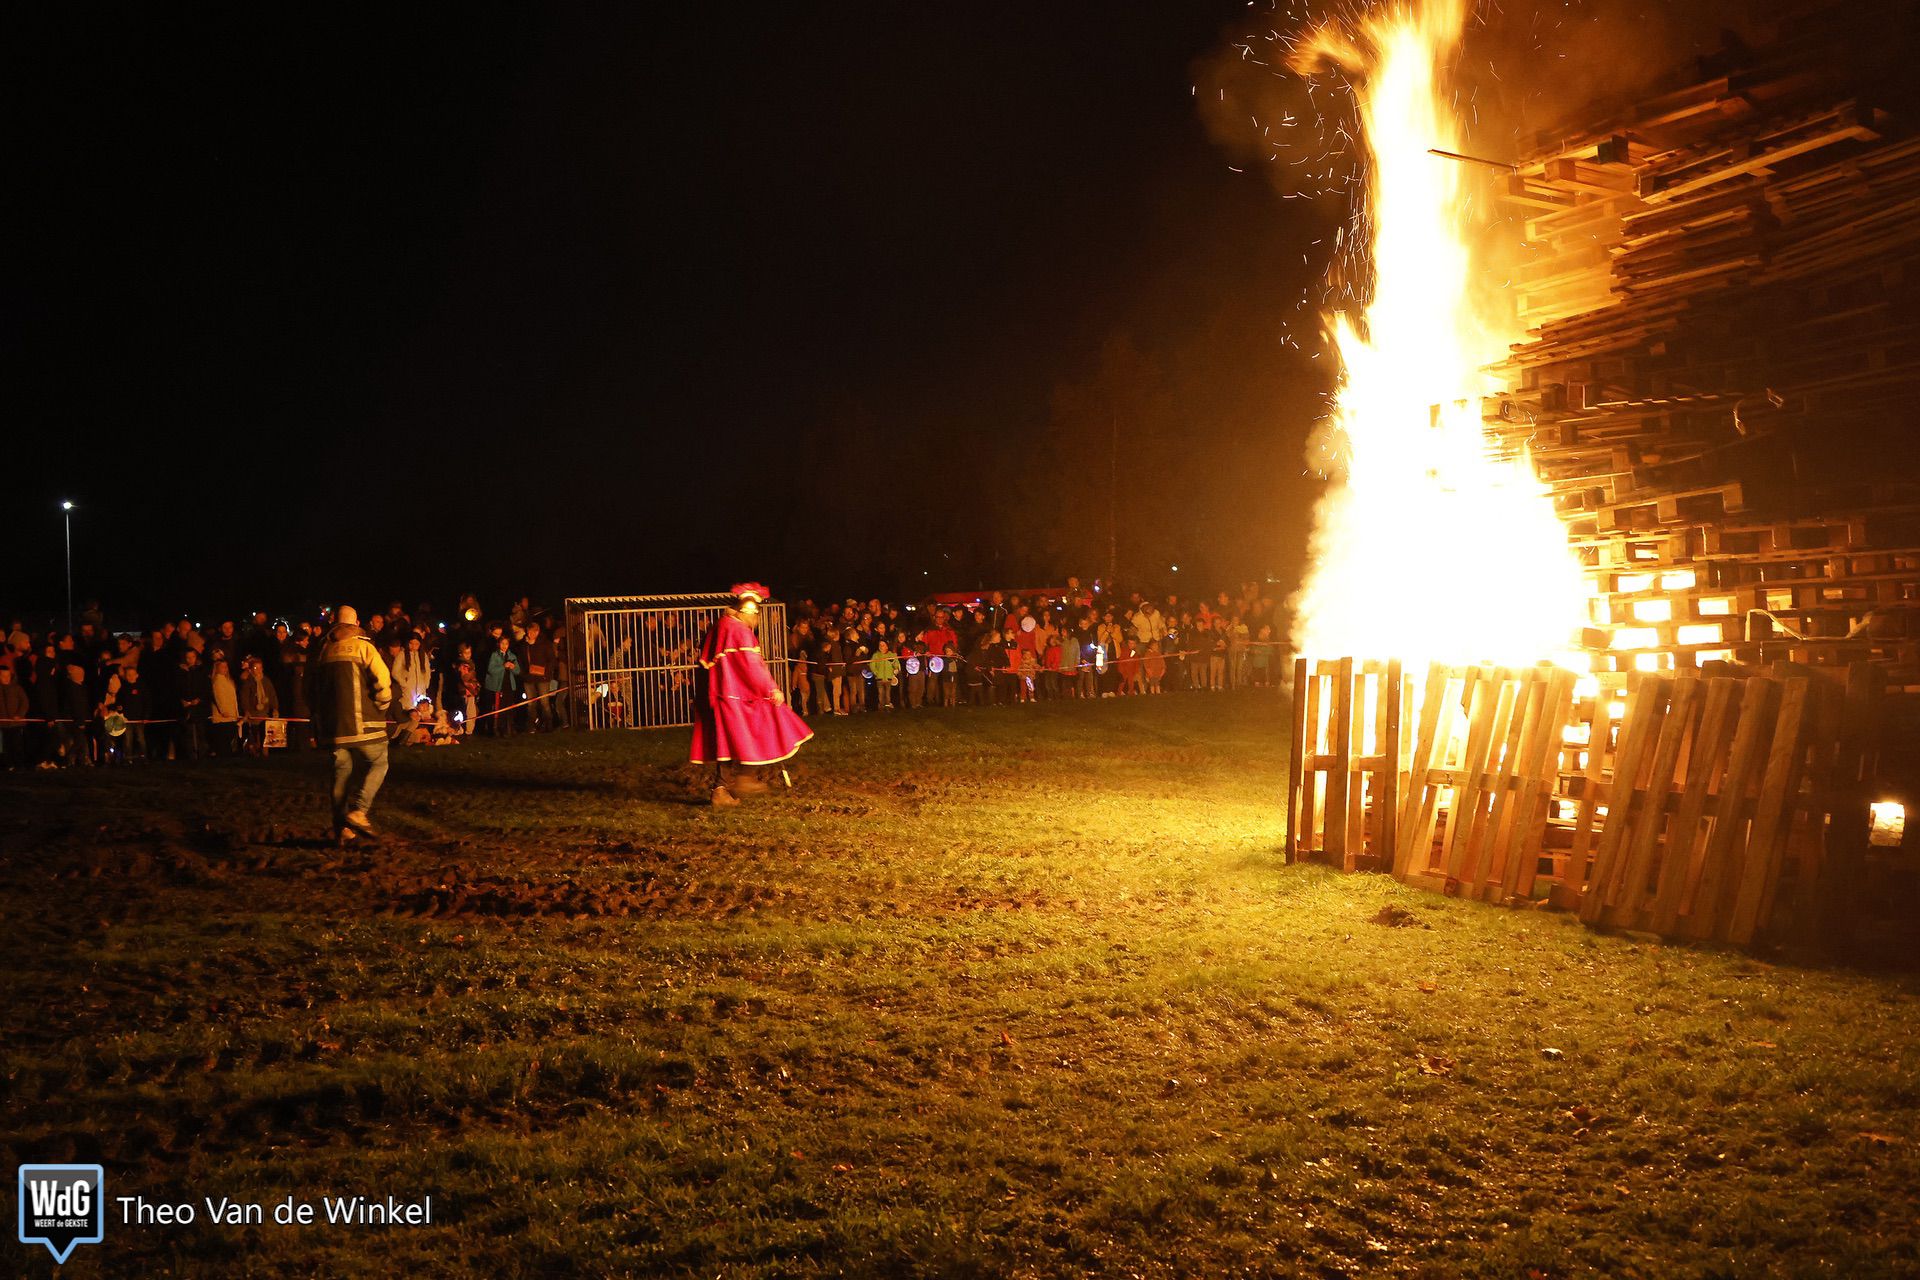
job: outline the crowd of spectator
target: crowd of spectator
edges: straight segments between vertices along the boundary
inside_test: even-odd
[[[10,622],[0,656],[0,761],[8,768],[54,768],[263,753],[271,745],[309,744],[306,667],[331,625],[328,617],[271,620],[263,611],[244,624],[229,619],[204,627],[188,616],[138,632],[112,632],[105,626],[97,604],[89,604],[72,629],[30,633],[17,617]],[[566,720],[566,646],[559,641],[553,619],[523,598],[502,618],[484,622],[478,603],[468,596],[452,619],[441,620],[427,604],[410,612],[399,602],[366,618],[364,628],[389,669],[394,691],[389,714],[396,743],[450,744],[474,732],[502,735],[560,727]]]
[[[934,706],[1027,704],[1046,700],[1133,696],[1271,686],[1275,682],[1280,621],[1272,598],[1256,582],[1206,600],[1167,595],[1162,602],[1136,591],[1116,600],[1069,581],[1065,588],[1026,594],[992,592],[972,601],[914,606],[851,600],[823,607],[806,600],[794,607],[789,625],[790,703],[805,715],[822,716]]]
[[[1024,594],[993,592],[962,602],[907,605],[876,600],[791,606],[787,642],[791,705],[811,717],[961,705],[1018,705],[1042,701],[1268,687],[1278,681],[1280,616],[1259,583],[1204,599],[1105,596],[1070,579],[1066,588]],[[187,616],[138,632],[110,631],[91,603],[71,629],[31,633],[14,618],[0,650],[0,765],[57,768],[263,753],[271,747],[309,745],[306,665],[328,634],[330,616],[274,620],[264,612],[203,627]],[[447,745],[475,733],[506,735],[563,728],[593,694],[572,687],[565,619],[522,598],[503,616],[488,621],[470,596],[446,619],[424,604],[409,612],[399,601],[363,621],[391,674],[391,736],[397,744]]]

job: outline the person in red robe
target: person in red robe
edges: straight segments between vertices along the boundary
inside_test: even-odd
[[[722,611],[705,634],[699,660],[694,701],[695,717],[690,752],[692,763],[714,766],[713,804],[719,808],[739,804],[738,795],[765,791],[768,785],[757,776],[756,769],[790,759],[814,734],[790,707],[762,657],[757,632],[761,603],[768,597],[766,588],[757,583],[741,583],[731,588],[737,605]]]

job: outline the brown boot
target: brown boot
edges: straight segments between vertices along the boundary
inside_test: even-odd
[[[732,780],[731,789],[739,796],[745,796],[766,793],[769,789],[768,784],[753,773],[741,772]]]
[[[741,802],[724,786],[716,786],[712,792],[711,803],[715,808],[726,807],[737,807]]]

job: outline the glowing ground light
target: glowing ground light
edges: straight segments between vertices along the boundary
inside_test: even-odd
[[[1889,848],[1902,846],[1904,837],[1905,812],[1903,803],[1893,801],[1881,801],[1870,804],[1871,820],[1869,846]]]

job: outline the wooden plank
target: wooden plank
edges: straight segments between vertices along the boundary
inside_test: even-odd
[[[1629,692],[1625,725],[1609,788],[1607,817],[1594,858],[1593,868],[1581,907],[1581,919],[1590,924],[1598,923],[1620,879],[1623,848],[1632,819],[1637,783],[1666,707],[1669,681],[1662,677],[1648,675]]]
[[[1297,657],[1294,663],[1294,678],[1290,708],[1291,728],[1284,862],[1295,863],[1301,847],[1300,841],[1302,828],[1300,807],[1305,760],[1313,745],[1306,739],[1307,658]]]
[[[1697,679],[1677,679],[1671,683],[1668,709],[1663,719],[1646,786],[1636,801],[1634,823],[1630,831],[1618,902],[1603,917],[1606,923],[1619,927],[1638,928],[1650,903],[1649,885],[1659,840],[1666,831],[1668,805],[1675,786],[1682,749],[1694,731],[1702,682]]]
[[[1464,880],[1482,790],[1481,781],[1492,745],[1497,718],[1510,703],[1510,671],[1488,667],[1476,683],[1470,714],[1467,746],[1460,763],[1460,780],[1454,788],[1441,857],[1448,878],[1453,881]]]
[[[1531,898],[1536,880],[1552,793],[1557,780],[1559,752],[1572,711],[1576,673],[1556,668],[1543,683],[1537,719],[1531,727],[1531,739],[1522,745],[1524,773],[1510,830],[1501,853],[1501,897]]]
[[[1830,947],[1844,947],[1852,920],[1865,912],[1866,864],[1871,826],[1870,803],[1876,798],[1866,787],[1877,769],[1881,712],[1886,688],[1886,670],[1860,661],[1849,666],[1839,752],[1829,803],[1833,815],[1827,828],[1824,853],[1813,894],[1813,942]]]
[[[1490,881],[1497,886],[1501,868],[1494,862],[1503,820],[1509,816],[1518,779],[1517,768],[1521,740],[1525,732],[1528,709],[1536,693],[1535,671],[1524,669],[1504,672],[1501,704],[1496,715],[1486,768],[1481,777],[1481,789],[1487,793],[1489,801],[1475,801],[1474,820],[1465,833],[1469,845],[1465,858],[1465,873],[1460,877],[1470,897],[1486,897]]]
[[[1705,848],[1704,820],[1712,791],[1724,774],[1743,685],[1731,676],[1709,679],[1700,728],[1694,737],[1680,806],[1669,828],[1666,852],[1662,859],[1649,929],[1665,937],[1674,933],[1686,891],[1697,879]]]
[[[1526,776],[1526,753],[1537,725],[1546,688],[1545,675],[1536,668],[1517,671],[1512,706],[1499,752],[1489,765],[1489,786],[1492,792],[1492,803],[1477,843],[1471,878],[1474,896],[1496,901],[1504,895],[1506,856],[1518,806],[1522,803],[1520,792]]]
[[[1324,854],[1336,864],[1349,867],[1351,856],[1348,825],[1353,752],[1351,704],[1353,689],[1353,658],[1348,657],[1338,660],[1328,692],[1329,726],[1333,734],[1331,761],[1327,777],[1326,820]]]
[[[1751,794],[1758,780],[1779,708],[1780,684],[1765,677],[1751,677],[1743,690],[1739,720],[1722,786],[1713,804],[1711,831],[1694,892],[1683,900],[1681,931],[1691,938],[1712,938],[1716,923],[1729,907],[1730,885],[1738,883],[1732,876],[1745,849]]]
[[[1805,772],[1789,801],[1784,821],[1780,870],[1765,887],[1756,918],[1756,938],[1778,927],[1779,939],[1809,948],[1819,942],[1822,922],[1820,888],[1825,872],[1828,833],[1845,820],[1838,812],[1844,793],[1840,780],[1849,776],[1847,685],[1822,672],[1811,681],[1801,760]],[[1776,905],[1783,888],[1790,883],[1792,891],[1783,908]]]
[[[1803,678],[1786,680],[1747,850],[1740,866],[1729,874],[1735,879],[1731,911],[1723,914],[1715,932],[1716,938],[1745,947],[1767,920],[1762,908],[1771,903],[1773,889],[1781,872],[1787,831],[1801,782],[1813,681]]]
[[[1431,847],[1438,800],[1429,779],[1451,731],[1453,705],[1448,696],[1455,674],[1451,668],[1435,664],[1428,668],[1418,742],[1410,765],[1408,786],[1395,861],[1395,875],[1402,880],[1430,871]],[[1471,681],[1471,676],[1462,674],[1463,681]]]
[[[1594,696],[1592,712],[1587,721],[1589,730],[1583,794],[1576,802],[1575,826],[1561,879],[1571,893],[1583,893],[1588,882],[1589,864],[1597,830],[1597,810],[1608,796],[1608,763],[1613,754],[1612,741],[1614,726],[1614,694],[1602,688]]]
[[[1512,895],[1522,876],[1518,865],[1524,861],[1531,872],[1541,850],[1533,823],[1541,807],[1542,788],[1552,780],[1560,760],[1556,745],[1566,720],[1560,693],[1572,690],[1571,673],[1557,668],[1534,668],[1526,678],[1526,701],[1522,712],[1515,717],[1520,726],[1516,746],[1507,759],[1507,790],[1496,799],[1488,831],[1488,852],[1482,895],[1497,902]],[[1527,875],[1528,887],[1532,887],[1532,875]]]
[[[1365,786],[1363,755],[1366,748],[1368,674],[1363,666],[1349,666],[1350,681],[1347,686],[1350,751],[1347,764],[1349,776],[1347,826],[1347,845],[1338,862],[1342,870],[1350,872],[1357,870],[1366,851]]]
[[[1716,183],[1747,174],[1767,171],[1789,159],[1845,141],[1870,141],[1878,139],[1880,133],[1863,124],[1849,124],[1728,163],[1722,164],[1681,182],[1641,193],[1644,199],[1655,204],[1667,203]]]
[[[1310,856],[1320,851],[1324,842],[1321,832],[1321,814],[1325,793],[1324,776],[1320,769],[1322,678],[1319,671],[1320,664],[1316,662],[1308,664],[1306,719],[1306,741],[1310,744],[1311,754],[1304,766],[1309,770],[1303,781],[1302,853]]]
[[[1378,774],[1376,801],[1379,817],[1378,866],[1391,872],[1396,863],[1400,790],[1402,774],[1401,747],[1401,728],[1405,707],[1404,675],[1401,660],[1395,659],[1388,664],[1381,701],[1384,720],[1380,737],[1381,753],[1385,760]]]

